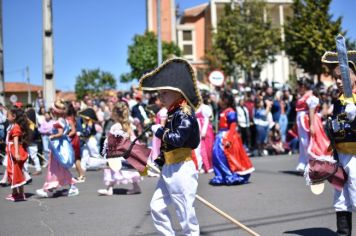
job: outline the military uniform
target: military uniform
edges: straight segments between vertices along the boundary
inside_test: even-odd
[[[347,103],[345,100],[344,95],[341,95],[334,105],[331,126],[331,135],[335,144],[334,143],[334,148],[337,154],[339,163],[343,168],[347,176],[347,180],[341,191],[335,189],[334,200],[334,205],[337,215],[337,232],[341,235],[351,235],[352,227],[352,214],[351,212],[356,210],[356,119],[349,119],[348,116],[350,112],[347,109]],[[331,52],[326,52],[321,59],[323,63],[331,65],[338,65],[338,60],[337,53]],[[348,57],[350,66],[356,71],[355,60],[356,62],[356,51],[348,51]],[[353,101],[356,102],[356,94],[353,94]]]
[[[175,231],[172,227],[172,220],[168,211],[168,205],[173,205],[182,229],[182,235],[199,235],[199,225],[195,213],[194,204],[198,183],[198,173],[192,158],[192,152],[200,143],[199,126],[193,110],[200,106],[201,99],[196,85],[196,81],[192,67],[185,59],[175,58],[166,61],[159,67],[155,70],[143,76],[140,80],[140,88],[147,91],[156,91],[161,89],[179,91],[184,98],[174,102],[168,110],[168,117],[165,126],[159,128],[155,131],[155,136],[162,140],[161,151],[164,162],[159,180],[151,201],[151,215],[155,226],[160,235],[175,235]]]

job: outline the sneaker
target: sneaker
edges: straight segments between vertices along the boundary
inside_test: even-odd
[[[46,198],[48,198],[49,197],[48,192],[47,192],[43,189],[38,189],[37,188],[36,193],[39,197]]]
[[[112,196],[113,194],[113,190],[112,189],[106,190],[108,189],[99,189],[98,191],[99,195],[104,196]]]
[[[4,199],[15,202],[22,201],[26,201],[26,199],[25,194],[20,194],[12,195],[14,194],[10,194]]]
[[[70,188],[69,192],[68,193],[68,197],[71,197],[79,195],[79,191],[78,188]]]
[[[13,194],[10,194],[4,198],[9,201],[13,201],[14,203],[15,199],[13,195]]]
[[[268,156],[269,154],[267,150],[263,150],[262,155],[264,156]]]
[[[304,172],[306,165],[303,163],[299,163],[296,168],[296,171],[300,172]]]
[[[9,185],[6,179],[2,179],[0,182],[0,186],[3,186],[4,187]]]
[[[75,178],[77,184],[78,183],[84,183],[86,179],[85,176],[80,176]]]

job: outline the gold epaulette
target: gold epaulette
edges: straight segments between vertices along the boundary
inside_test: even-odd
[[[183,103],[182,105],[181,103],[181,108],[182,112],[188,115],[192,115],[192,109],[187,103]]]

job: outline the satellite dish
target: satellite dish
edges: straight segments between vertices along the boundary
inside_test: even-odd
[[[18,97],[14,94],[12,94],[9,99],[11,99],[9,100],[13,103],[16,103],[18,101]]]

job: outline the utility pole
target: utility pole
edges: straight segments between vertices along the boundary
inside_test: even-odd
[[[43,86],[45,106],[47,110],[55,100],[55,92],[54,69],[54,65],[53,42],[53,38],[52,15],[52,0],[42,0],[43,20],[43,44],[42,48],[43,56]]]
[[[27,65],[26,70],[26,76],[28,87],[28,104],[32,104],[31,89],[30,79],[29,72],[29,68]]]
[[[3,41],[3,32],[2,9],[2,0],[0,0],[0,104],[1,102],[4,106],[5,104],[5,94],[4,89],[5,91],[4,80],[4,60]]]
[[[158,56],[158,67],[162,62],[162,48],[161,31],[161,1],[159,0],[157,0],[157,36],[158,44],[157,48]]]

